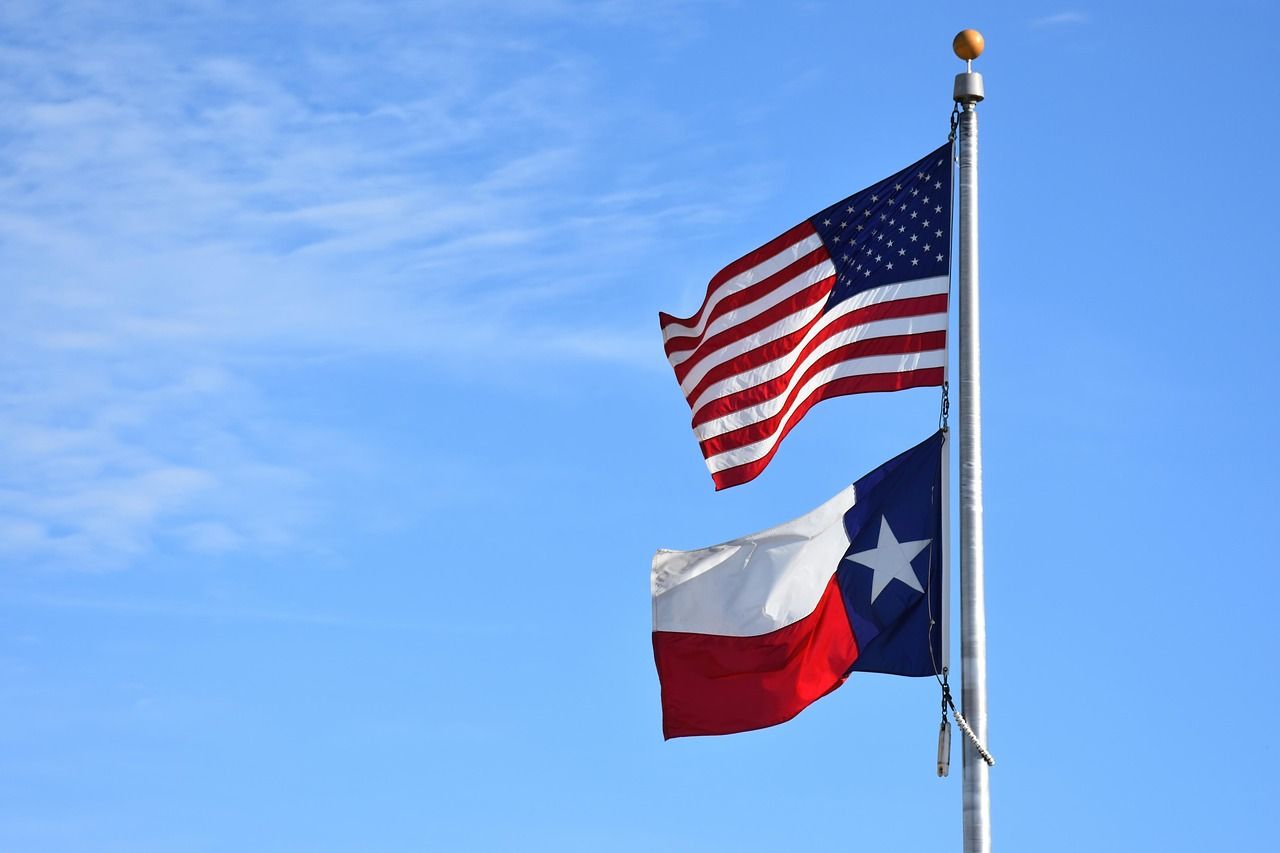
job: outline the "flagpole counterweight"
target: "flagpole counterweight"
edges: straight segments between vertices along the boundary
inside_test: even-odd
[[[977,742],[987,744],[986,638],[984,584],[978,238],[978,134],[976,105],[985,97],[982,75],[972,70],[972,62],[984,51],[984,38],[976,30],[964,30],[952,41],[955,55],[966,62],[966,72],[956,75],[953,96],[960,109],[958,125],[959,191],[959,454],[961,569],[961,690],[963,713]],[[989,765],[970,739],[963,742],[963,850],[967,853],[987,853],[991,850]]]

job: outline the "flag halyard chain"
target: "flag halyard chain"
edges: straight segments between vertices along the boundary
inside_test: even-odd
[[[941,720],[938,743],[937,768],[937,775],[942,778],[949,775],[951,737],[950,726],[947,716],[949,689],[946,682],[947,676],[947,667],[942,670],[942,678],[940,683],[943,687],[943,695],[941,705]]]
[[[944,380],[941,386],[941,393],[939,417],[939,429],[946,433],[949,427],[948,423],[950,402],[949,401],[949,382]]]

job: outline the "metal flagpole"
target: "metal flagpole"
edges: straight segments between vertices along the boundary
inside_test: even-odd
[[[953,96],[961,111],[958,124],[959,166],[959,349],[960,353],[959,418],[959,461],[960,493],[962,710],[979,742],[987,744],[986,661],[986,639],[984,589],[979,317],[978,216],[978,135],[976,105],[984,96],[982,76],[972,70],[972,63],[983,51],[984,39],[976,30],[966,30],[957,35],[952,45],[957,56],[966,61],[966,72],[956,75]],[[991,849],[989,768],[970,740],[962,740],[963,772],[963,850],[967,853],[988,853]]]

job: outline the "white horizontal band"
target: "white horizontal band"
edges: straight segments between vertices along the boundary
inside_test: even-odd
[[[849,544],[842,517],[856,501],[855,489],[851,485],[818,508],[800,517],[764,531],[708,548],[690,551],[658,551],[652,562],[653,630],[672,631],[728,636],[760,636],[790,625],[813,613]]]

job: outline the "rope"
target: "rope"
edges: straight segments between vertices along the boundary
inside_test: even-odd
[[[970,741],[979,755],[988,766],[995,766],[995,758],[983,745],[965,718],[957,708],[952,698],[949,686],[946,680],[944,670],[944,676],[941,683],[943,694],[942,700],[944,708],[944,724],[945,722],[945,709],[949,706],[958,726]]]
[[[961,713],[952,704],[952,713],[956,720],[957,724],[969,739],[980,756],[988,766],[994,766],[995,762],[995,758],[985,749]]]
[[[948,701],[957,724],[962,731],[969,739],[980,756],[988,766],[994,766],[995,762],[995,758],[984,747],[964,717],[958,710],[948,695]]]

